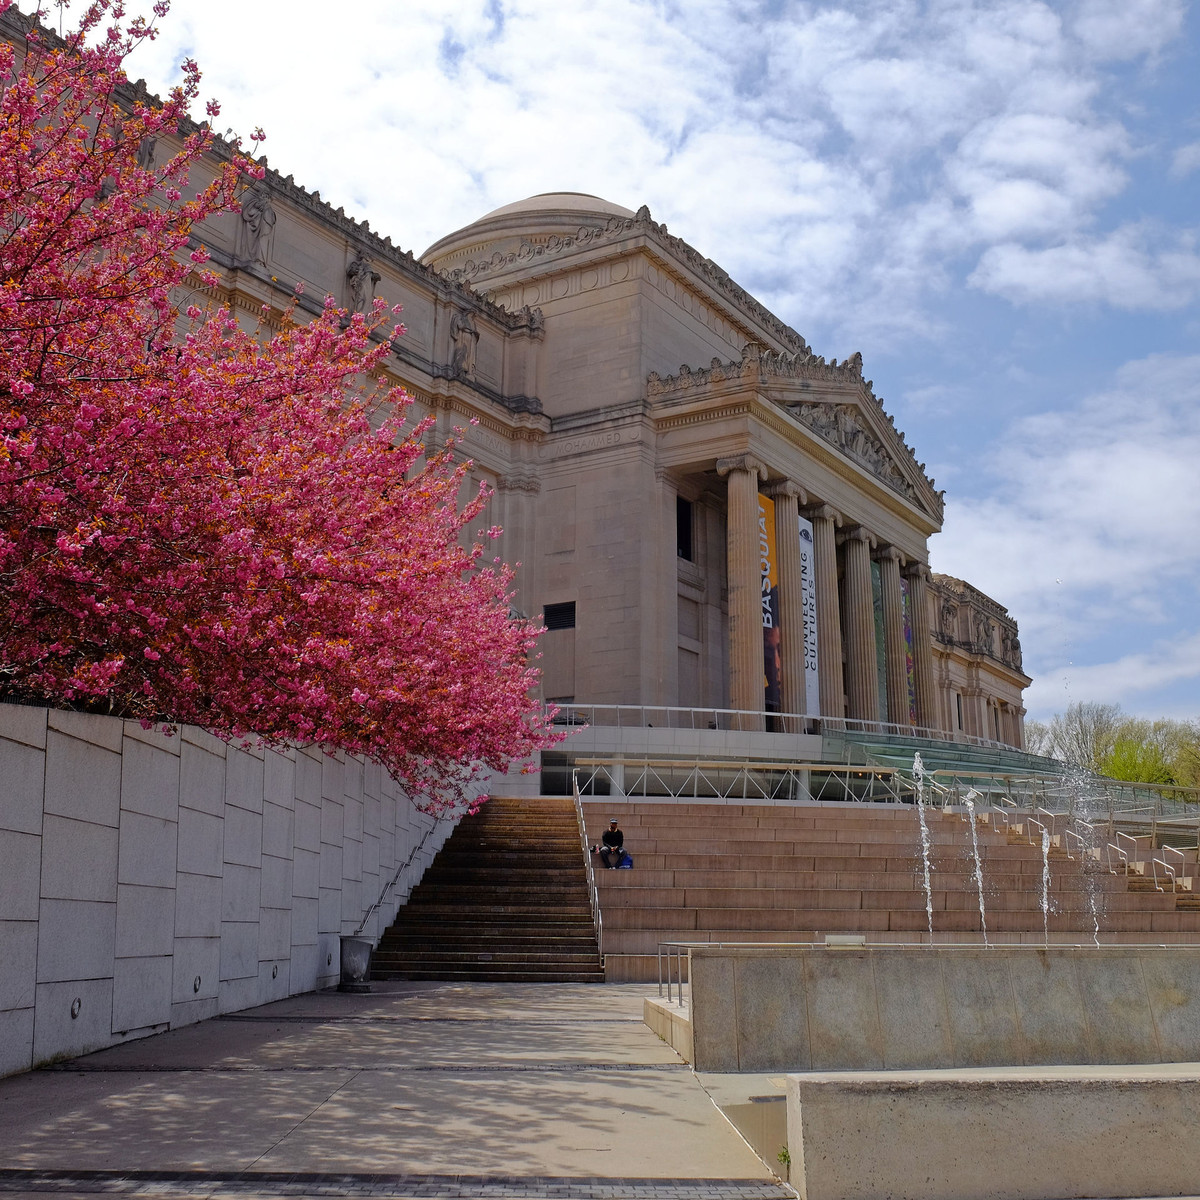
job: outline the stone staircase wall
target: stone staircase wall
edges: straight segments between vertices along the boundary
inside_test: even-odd
[[[573,799],[560,797],[496,798],[489,800],[478,813],[465,817],[438,855],[374,953],[371,972],[376,979],[483,980],[501,982],[603,982]]]
[[[917,815],[914,808],[854,805],[782,806],[639,802],[626,798],[584,803],[590,842],[596,840],[611,816],[618,816],[635,869],[596,872],[604,923],[606,972],[609,979],[657,979],[657,949],[662,941],[820,942],[829,934],[864,934],[870,943],[928,941]],[[1200,940],[1200,914],[1172,894],[1142,890],[1123,875],[1111,874],[1095,861],[1057,855],[1051,861],[1049,933],[1051,941],[1074,943],[1093,939],[1093,897],[1103,942],[1190,942]],[[976,829],[982,863],[987,931],[991,942],[1041,943],[1045,937],[1041,904],[1041,848],[979,822]],[[930,812],[934,938],[940,942],[979,942],[983,937],[968,824],[961,815]]]

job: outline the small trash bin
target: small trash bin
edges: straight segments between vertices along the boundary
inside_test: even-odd
[[[367,993],[371,991],[370,985],[367,981],[372,947],[371,943],[365,939],[354,937],[340,937],[340,979],[338,990],[342,992]]]

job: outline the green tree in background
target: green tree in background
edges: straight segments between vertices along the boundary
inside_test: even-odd
[[[1118,705],[1078,701],[1046,722],[1026,722],[1027,749],[1111,778],[1126,781],[1200,787],[1200,721],[1152,720],[1126,715]]]

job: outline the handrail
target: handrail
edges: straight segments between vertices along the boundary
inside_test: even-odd
[[[1165,886],[1159,886],[1158,868],[1162,866],[1164,875],[1164,885],[1168,878],[1171,885],[1169,890],[1173,893],[1179,890],[1179,875],[1168,860],[1168,855],[1178,855],[1180,870],[1185,866],[1186,860],[1182,852],[1173,847],[1165,846],[1160,848],[1163,857],[1154,856],[1151,860],[1151,867],[1152,877],[1157,891],[1166,891]]]
[[[603,963],[603,924],[598,891],[582,806],[577,769],[572,771],[573,793],[581,846],[584,858],[586,875],[598,951]]]
[[[425,844],[429,837],[444,821],[452,819],[455,813],[448,817],[439,817],[425,831],[420,841],[413,849],[405,862],[398,867],[391,880],[385,885],[378,898],[367,911],[358,927],[352,936],[357,937],[363,933],[367,924],[376,911],[381,907],[389,894],[397,884],[404,871],[410,866]]]

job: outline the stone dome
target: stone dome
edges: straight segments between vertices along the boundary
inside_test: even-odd
[[[604,226],[612,216],[627,220],[634,217],[634,211],[594,195],[572,192],[542,193],[498,208],[477,220],[437,241],[420,256],[422,262],[439,270],[451,270],[471,260],[517,249],[523,240],[537,245],[554,235],[563,236],[574,234],[583,226]]]

